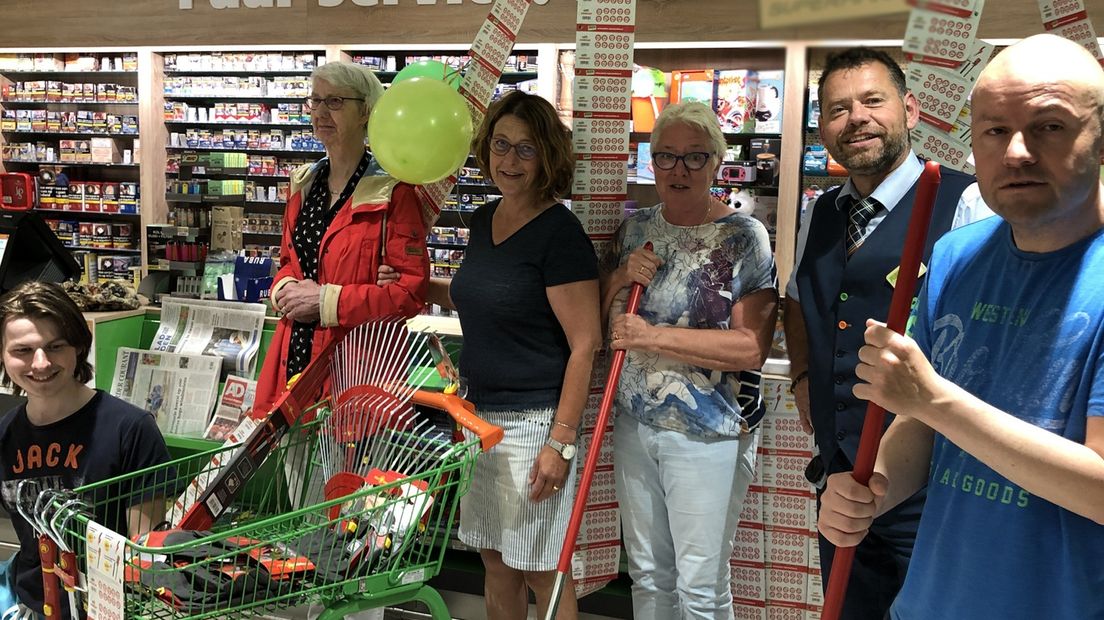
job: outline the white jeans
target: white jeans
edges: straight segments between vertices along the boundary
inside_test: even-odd
[[[632,586],[633,607],[635,620],[712,619],[733,619],[730,560],[741,507],[754,474],[759,431],[736,438],[701,438],[643,425],[625,414],[616,418],[614,437],[616,484]]]

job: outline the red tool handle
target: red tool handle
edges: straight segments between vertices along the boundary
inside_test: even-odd
[[[562,548],[557,568],[558,573],[566,575],[570,569],[577,536],[599,455],[600,448],[617,390],[622,369],[627,352],[623,349],[614,352],[596,422],[596,427],[587,454],[586,461]],[[645,286],[635,282],[631,288],[625,311],[629,314],[637,314]],[[644,249],[651,251],[653,247],[650,241],[644,244]]]
[[[43,616],[48,620],[61,620],[61,587],[55,566],[58,550],[57,544],[47,535],[41,533],[38,540],[38,547],[43,578]]]
[[[887,320],[887,328],[903,334],[910,312],[936,195],[941,179],[939,163],[928,161],[925,166],[919,182]],[[885,409],[871,401],[868,405],[852,477],[861,484],[867,485],[873,472],[885,417]],[[856,547],[840,547],[835,550],[821,620],[837,620],[842,609]]]

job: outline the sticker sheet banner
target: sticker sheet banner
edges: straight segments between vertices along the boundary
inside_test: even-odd
[[[577,156],[572,193],[575,197],[587,194],[616,195],[624,192],[628,156],[627,152],[622,154],[617,153],[599,154],[581,154]]]
[[[604,26],[588,26],[577,31],[576,48],[576,67],[598,68],[625,71],[631,74],[633,59],[633,48],[635,37],[633,32],[626,32],[624,27]]]
[[[920,122],[910,132],[912,142],[914,150],[923,157],[933,160],[945,166],[970,174],[974,174],[974,166],[970,162],[971,146],[924,122]]]
[[[1052,33],[1069,39],[1083,46],[1089,51],[1104,65],[1104,60],[1095,31],[1082,0],[1037,0],[1045,30]]]
[[[587,198],[596,198],[592,200],[574,199],[571,205],[572,212],[577,216],[593,240],[607,240],[612,239],[613,235],[623,219],[624,203],[615,196],[608,200],[601,200],[599,196],[586,195]]]
[[[937,3],[922,3],[925,8],[916,8],[911,12],[904,39],[903,49],[905,53],[926,57],[931,63],[936,59],[942,60],[955,67],[966,60],[973,49],[984,0],[977,0],[973,9],[968,15],[962,15],[966,11],[945,2]]]
[[[630,98],[627,94],[631,91],[631,73],[626,71],[624,75],[591,75],[592,70],[576,68],[576,77],[574,82],[573,109],[579,111],[606,112],[627,115],[631,113]]]
[[[631,120],[631,82],[635,36],[636,0],[578,0],[577,5],[576,45],[572,86],[572,126],[576,165],[572,188],[572,209],[598,248],[603,250],[622,220],[627,190],[629,147],[629,124]],[[617,577],[620,559],[620,531],[612,464],[613,459],[612,434],[607,432],[599,449],[599,463],[606,463],[595,474],[585,508],[587,516],[601,515],[600,524],[585,518],[586,526],[580,528],[572,561],[572,575],[578,597],[600,589]],[[584,429],[593,432],[593,425],[604,386],[606,364],[595,364],[591,383],[592,392],[584,412]]]
[[[572,132],[573,148],[575,153],[629,153],[629,134],[630,120],[616,119],[574,118],[572,124]]]
[[[577,0],[577,25],[582,26],[620,26],[635,30],[636,0]]]
[[[993,53],[994,46],[983,41],[976,41],[974,48],[967,60],[954,69],[917,62],[911,62],[906,72],[907,84],[910,91],[914,93],[920,105],[921,119],[945,131],[950,131],[966,102],[978,76]]]
[[[485,21],[477,33],[469,52],[471,60],[459,91],[466,99],[473,114],[473,124],[478,126],[481,122],[485,111],[490,103],[495,87],[524,20],[532,0],[495,0]],[[420,186],[416,189],[422,208],[423,221],[430,227],[436,221],[447,196],[451,193],[457,179],[456,175],[451,175],[447,178],[427,186]]]

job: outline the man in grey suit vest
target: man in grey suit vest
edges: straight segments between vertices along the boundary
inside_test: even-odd
[[[852,470],[867,404],[854,397],[855,372],[867,317],[885,321],[922,164],[911,148],[909,130],[919,121],[919,104],[907,87],[904,75],[895,61],[883,52],[862,47],[845,50],[828,58],[819,86],[820,135],[827,150],[851,174],[843,187],[827,191],[803,217],[794,272],[786,289],[784,321],[791,366],[792,389],[805,431],[814,434],[819,452],[806,472],[811,481],[820,486],[826,474]],[[848,620],[882,620],[904,579],[925,495],[922,491],[878,519],[857,549],[842,617]],[[935,241],[948,230],[992,214],[979,199],[963,198],[963,192],[974,184],[973,177],[944,168],[924,255],[925,264]],[[834,548],[820,537],[823,581],[826,585]]]

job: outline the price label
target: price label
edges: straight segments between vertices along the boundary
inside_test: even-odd
[[[914,9],[910,15],[902,50],[908,53],[943,59],[960,63],[966,60],[973,49],[980,17],[980,10],[975,10],[970,17],[961,17],[923,9]]]
[[[577,23],[581,25],[635,26],[635,16],[636,0],[577,0]]]
[[[627,153],[629,149],[629,136],[628,129],[629,121],[618,120],[574,119],[572,133],[574,153]],[[612,125],[618,128],[613,131],[603,131],[599,128]]]
[[[124,597],[124,574],[127,561],[126,538],[92,521],[88,522],[85,539],[87,554],[86,563],[88,602],[88,616],[101,620],[123,620],[125,604]]]
[[[595,32],[579,31],[576,37],[576,67],[604,69],[632,70],[633,50],[635,39],[635,34],[630,32]]]
[[[910,131],[913,147],[918,153],[941,164],[966,173],[973,174],[974,166],[969,160],[971,153],[970,146],[931,126],[921,121]]]

